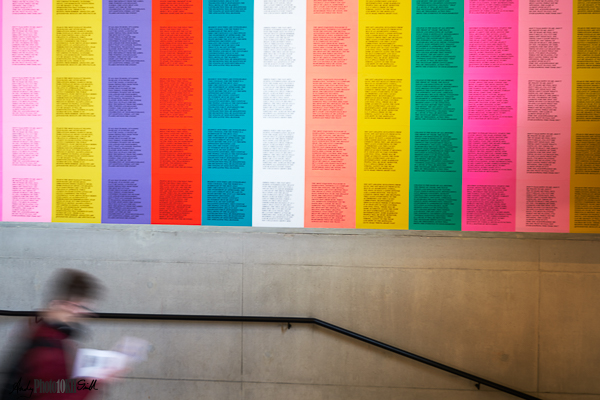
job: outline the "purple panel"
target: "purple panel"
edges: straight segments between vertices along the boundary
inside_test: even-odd
[[[150,223],[151,179],[151,0],[115,1],[103,0],[103,53],[102,80],[103,138],[102,143],[103,165],[102,209],[102,223]]]

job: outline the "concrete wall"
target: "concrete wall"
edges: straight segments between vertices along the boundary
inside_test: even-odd
[[[116,312],[291,316],[315,317],[546,399],[600,400],[600,380],[597,375],[600,348],[600,235],[505,234],[445,232],[225,228],[199,227],[36,224],[0,223],[0,309],[27,310],[42,306],[43,287],[53,271],[60,267],[79,268],[99,276],[109,288],[109,296],[99,305],[99,311]],[[149,339],[154,345],[149,360],[112,387],[104,399],[242,399],[246,400],[365,399],[434,399],[499,400],[513,397],[485,388],[479,392],[471,382],[366,345],[318,327],[296,324],[290,329],[277,324],[94,321],[92,338],[83,345],[107,349],[124,334]],[[0,318],[0,341],[3,351],[16,318]]]

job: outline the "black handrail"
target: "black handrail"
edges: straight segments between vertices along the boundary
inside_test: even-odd
[[[541,399],[468,373],[406,351],[348,330],[315,318],[303,317],[277,317],[255,316],[229,316],[207,315],[165,314],[144,314],[122,313],[95,313],[96,318],[109,319],[151,320],[186,321],[244,322],[287,323],[290,328],[292,323],[314,324],[394,353],[462,377],[469,380],[476,382],[478,388],[483,385],[493,388],[523,399],[532,400],[541,400]],[[39,314],[34,311],[18,311],[0,310],[0,316],[36,316]]]

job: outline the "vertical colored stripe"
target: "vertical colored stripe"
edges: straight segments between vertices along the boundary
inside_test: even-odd
[[[355,228],[356,157],[357,91],[358,31],[358,0],[349,0],[331,3],[323,0],[309,0],[307,4],[306,53],[306,132],[305,227]]]
[[[302,227],[304,222],[304,189],[305,109],[306,77],[306,0],[302,0],[295,2],[256,2],[254,13],[254,58],[253,111],[254,115],[253,146],[253,175],[252,226],[261,226]]]
[[[152,8],[150,0],[143,0],[135,2],[119,2],[104,0],[103,9],[103,57],[102,68],[103,96],[102,101],[103,119],[102,132],[103,136],[102,145],[103,164],[102,173],[102,221],[109,223],[150,223],[151,219],[150,201],[151,193],[151,27]]]
[[[524,232],[569,232],[569,216],[571,109],[572,2],[561,2],[555,5],[539,3],[520,2],[519,7],[518,107],[517,118],[517,209],[516,230]]]
[[[152,223],[163,224],[200,224],[202,205],[202,1],[193,1],[174,0],[170,1],[154,2],[152,9],[152,203]]]
[[[85,3],[61,1],[53,1],[52,63],[53,147],[52,222],[63,222],[99,223],[101,221],[102,125],[102,0],[93,0]]]
[[[411,51],[411,2],[395,2],[390,4],[360,0],[359,12],[358,102],[357,153],[356,227],[380,229],[409,229],[409,167],[410,145]]]
[[[254,29],[253,25],[254,11],[253,1],[237,2],[223,2],[219,0],[207,0],[204,5],[204,55],[203,94],[204,99],[203,148],[203,174],[202,178],[203,202],[202,223],[206,225],[241,226],[250,226],[252,222],[253,116],[253,55]]]
[[[3,87],[2,153],[3,171],[2,193],[4,198],[3,205],[3,219],[9,221],[48,222],[51,217],[51,146],[52,128],[51,124],[52,68],[51,62],[52,6],[50,2],[30,3],[3,2],[3,34],[2,47],[4,64],[2,73]]]
[[[598,51],[598,38],[600,34],[600,11],[592,6],[593,3],[577,0],[573,1],[573,14],[572,101],[571,146],[570,231],[580,233],[600,233],[600,57]]]
[[[464,109],[463,159],[462,229],[469,231],[514,231],[516,218],[516,158],[517,126],[518,20],[518,1],[502,3],[477,2],[468,2],[465,6]]]
[[[409,228],[420,230],[461,230],[462,156],[463,74],[464,24],[464,4],[460,2],[446,2],[432,3],[416,0],[412,4],[411,64],[410,174],[410,217]]]
[[[4,196],[3,182],[4,166],[3,168],[4,158],[3,150],[4,132],[3,118],[4,112],[4,96],[3,87],[4,75],[3,71],[4,61],[4,53],[6,46],[3,40],[4,36],[4,10],[5,5],[3,2],[0,6],[0,221],[3,221],[3,203],[5,195]]]

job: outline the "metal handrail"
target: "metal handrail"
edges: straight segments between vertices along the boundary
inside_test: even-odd
[[[189,321],[241,322],[287,323],[290,328],[292,323],[314,324],[383,349],[453,374],[475,382],[478,389],[483,385],[493,388],[523,399],[532,400],[542,400],[538,398],[505,386],[434,361],[362,335],[318,319],[309,317],[278,317],[256,316],[229,316],[207,315],[167,314],[146,314],[124,313],[95,313],[96,318],[107,319],[146,320]],[[0,310],[0,316],[27,316],[31,317],[39,315],[34,311],[18,311]]]

